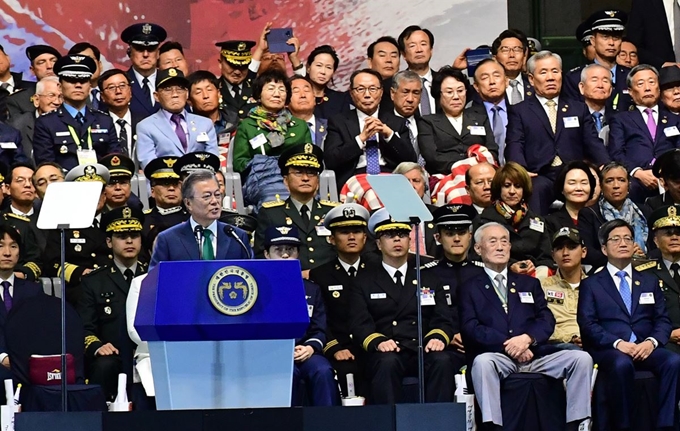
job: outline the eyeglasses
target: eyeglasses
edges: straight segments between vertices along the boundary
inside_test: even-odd
[[[31,183],[31,179],[26,177],[14,177],[12,181],[12,182],[22,184],[26,184],[26,183],[30,184]]]
[[[165,87],[157,90],[161,93],[165,95],[170,95],[175,93],[179,94],[183,94],[187,92],[187,89],[182,87],[176,86],[172,86],[168,87]]]
[[[352,88],[352,91],[362,95],[366,93],[367,90],[369,94],[374,95],[383,87],[377,87],[373,86],[369,87],[365,87],[361,86],[362,87],[356,87]]]
[[[520,54],[524,52],[524,48],[519,46],[512,47],[502,46],[498,48],[498,52],[505,54],[512,52],[515,54]]]
[[[381,236],[391,239],[400,238],[400,239],[404,238],[408,238],[410,234],[410,232],[405,230],[395,230],[391,231],[388,231],[384,232]]]
[[[201,197],[192,196],[193,199],[199,199],[207,203],[211,202],[213,198],[217,200],[220,203],[223,197],[223,196],[221,192],[216,192],[214,193],[206,193],[200,196]]]
[[[318,171],[310,170],[289,170],[289,174],[297,178],[301,178],[306,175],[307,177],[311,178],[315,178],[319,176],[319,172]]]
[[[624,237],[617,236],[613,236],[615,237],[608,238],[606,242],[610,242],[614,244],[618,244],[622,242],[629,245],[633,243],[633,238],[630,236],[622,236]]]
[[[122,84],[114,85],[109,85],[103,89],[105,92],[114,93],[118,91],[123,91],[130,87],[130,85],[126,83],[120,83]]]
[[[47,93],[45,94],[38,94],[38,97],[42,97],[51,100],[56,99],[60,100],[64,98],[63,97],[62,94],[52,93]]]

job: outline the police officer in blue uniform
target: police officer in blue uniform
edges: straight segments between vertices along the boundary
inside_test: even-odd
[[[153,94],[156,89],[155,86],[160,44],[167,38],[167,31],[159,25],[147,22],[130,25],[121,34],[121,40],[129,45],[127,52],[132,64],[131,68],[127,72],[132,92],[132,97],[130,103],[130,110],[133,116],[143,119],[158,111],[159,105],[153,98]]]
[[[34,133],[33,152],[36,163],[55,162],[68,171],[80,164],[94,164],[107,154],[123,152],[114,127],[113,121],[108,114],[88,107],[87,102],[90,92],[90,80],[96,69],[95,61],[91,58],[83,55],[68,55],[59,59],[53,68],[60,80],[64,102],[61,108],[36,118]]]
[[[237,112],[238,116],[242,119],[246,117],[251,109],[258,104],[252,97],[252,81],[256,78],[256,73],[250,70],[249,66],[252,60],[252,54],[251,49],[257,44],[253,41],[234,40],[215,43],[215,45],[220,48],[220,55],[219,60],[221,72],[221,76],[219,79],[219,88],[222,102],[222,106],[226,109]]]
[[[305,294],[309,313],[310,323],[303,337],[295,341],[294,360],[293,395],[293,405],[301,405],[300,381],[304,380],[313,406],[328,406],[339,405],[339,397],[333,369],[323,354],[323,348],[326,342],[326,314],[324,304],[319,286],[304,279]],[[297,259],[301,243],[296,226],[271,226],[266,230],[264,243],[265,249],[264,253],[266,259]]]

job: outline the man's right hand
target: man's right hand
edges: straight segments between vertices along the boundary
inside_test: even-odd
[[[620,341],[617,345],[616,349],[627,355],[631,356],[632,358],[634,354],[635,354],[637,346],[635,343],[632,343],[624,341]]]
[[[368,117],[365,119],[365,123],[363,131],[359,135],[361,141],[365,143],[376,134],[382,131],[381,124],[383,124],[376,121],[378,120],[372,117]]]
[[[354,360],[355,358],[353,354],[351,353],[349,349],[343,349],[334,353],[334,356],[335,360],[340,361],[345,361]]]
[[[452,64],[452,68],[459,70],[462,70],[467,69],[468,66],[467,59],[466,55],[469,50],[470,52],[470,48],[465,48],[454,60]]]
[[[264,52],[268,50],[268,43],[266,38],[272,26],[272,22],[267,22],[264,27],[257,44],[253,53],[253,58],[259,61],[264,53]]]
[[[653,189],[658,188],[658,180],[653,174],[651,170],[647,169],[643,170],[644,169],[640,169],[635,172],[633,176],[642,182],[645,187],[649,189]]]
[[[677,344],[680,344],[680,328],[673,330],[670,335],[669,342]]]
[[[396,342],[390,339],[386,341],[382,342],[378,345],[378,351],[383,352],[399,352],[400,350],[399,346],[396,343]]]
[[[6,356],[2,361],[2,365],[7,368],[9,369],[10,367],[10,363],[9,356]]]
[[[516,358],[515,358],[517,362],[521,363],[525,363],[531,361],[533,358],[533,352],[529,349],[527,349],[520,355]]]
[[[95,354],[97,356],[108,356],[116,354],[119,354],[118,350],[110,343],[107,343],[100,347]]]
[[[461,353],[465,353],[464,348],[464,347],[460,333],[456,333],[458,334],[455,334],[450,343],[457,351]]]
[[[87,268],[83,271],[82,276],[84,276],[88,274],[94,270],[90,268]]]

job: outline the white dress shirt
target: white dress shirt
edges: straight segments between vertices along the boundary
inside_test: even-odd
[[[521,72],[514,80],[518,81],[518,87],[517,85],[518,90],[522,96],[522,100],[524,100],[525,99],[524,84]],[[512,79],[508,79],[508,84],[506,88],[506,93],[508,100],[512,100],[511,96],[513,90],[509,83],[509,81]]]
[[[404,263],[403,265],[398,268],[395,268],[389,265],[383,261],[382,264],[384,268],[388,273],[390,277],[394,282],[395,278],[396,271],[400,271],[401,275],[401,283],[404,287],[405,285],[405,279],[406,273],[408,266],[408,262]]]
[[[211,243],[212,241],[214,255],[216,258],[217,254],[217,220],[215,220],[206,228],[212,232]],[[191,216],[190,218],[190,222],[192,233],[198,224]],[[202,251],[203,241],[199,246]],[[204,241],[204,238],[201,240]]]
[[[148,86],[150,90],[150,99],[152,106],[155,104],[154,93],[156,89],[155,86],[157,71],[157,69],[149,76],[145,78],[148,80]],[[133,72],[138,86],[143,89],[143,81],[145,77],[139,73],[133,68]]]
[[[2,81],[1,80],[0,85],[6,83],[8,84],[7,89],[6,89],[9,94],[11,94],[15,92],[16,88],[14,78],[11,74],[10,77],[7,81]]]
[[[349,276],[349,268],[352,267],[355,269],[355,276],[358,272],[361,259],[357,259],[357,261],[352,264],[347,263],[342,260],[342,259],[338,257],[338,260],[345,271]]]
[[[114,113],[109,110],[109,114],[113,121],[116,132],[116,136],[120,136],[121,126],[117,122],[118,120],[123,119],[125,122],[125,128],[128,139],[128,143],[125,143],[128,155],[132,158],[134,158],[134,154],[132,152],[132,141],[133,137],[131,125],[132,120],[129,108],[123,117],[118,116]]]
[[[462,114],[457,117],[454,117],[446,116],[449,121],[454,129],[456,130],[459,135],[462,135],[463,121],[463,116]]]
[[[34,214],[34,209],[32,206],[31,209],[26,213],[25,213],[19,210],[12,205],[10,205],[10,209],[12,213],[18,215],[26,217],[30,217],[31,216]]]

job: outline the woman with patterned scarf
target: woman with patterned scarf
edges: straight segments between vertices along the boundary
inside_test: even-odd
[[[238,127],[233,145],[233,169],[246,177],[250,171],[250,164],[256,155],[278,156],[286,149],[296,144],[313,143],[309,128],[304,120],[294,117],[286,107],[290,100],[291,94],[291,88],[287,77],[283,71],[277,70],[268,70],[256,78],[253,84],[253,97],[258,101],[258,105],[251,110],[246,118],[242,120]]]
[[[510,270],[516,273],[543,277],[548,275],[554,264],[550,254],[551,249],[548,228],[544,219],[533,212],[527,205],[532,192],[532,183],[528,173],[522,166],[514,162],[509,162],[496,172],[491,185],[491,196],[494,204],[483,211],[474,228],[489,222],[497,222],[507,227],[510,232],[511,249]]]
[[[596,269],[607,264],[607,258],[601,253],[601,246],[598,242],[598,230],[607,221],[617,219],[623,219],[633,227],[635,236],[634,257],[644,257],[647,251],[648,228],[646,220],[640,208],[629,199],[630,179],[629,174],[625,166],[617,162],[611,162],[603,167],[601,177],[602,195],[597,203],[580,210],[578,228],[581,236],[584,240],[588,252],[583,261],[584,264],[589,265]]]

